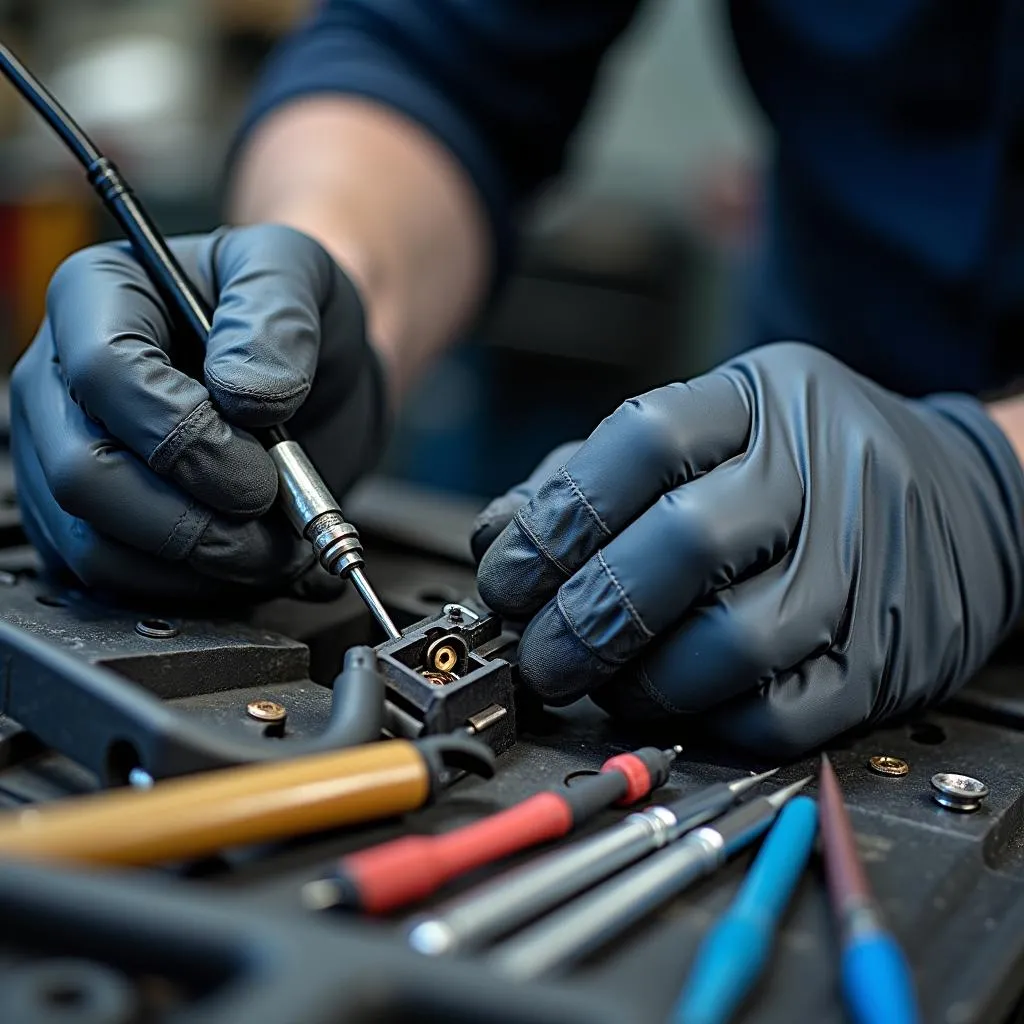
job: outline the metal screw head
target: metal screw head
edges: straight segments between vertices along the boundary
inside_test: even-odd
[[[474,612],[465,606],[457,603],[448,603],[443,606],[442,612],[453,622],[476,622],[480,617]]]
[[[286,718],[287,710],[283,705],[277,702],[265,699],[261,699],[247,703],[247,714],[254,719],[266,722],[280,722]]]
[[[136,623],[135,629],[138,634],[145,637],[155,639],[168,639],[178,636],[180,630],[167,620],[154,618],[141,620]]]
[[[976,811],[989,792],[988,787],[980,780],[958,773],[943,772],[932,776],[931,785],[934,789],[933,798],[941,805],[949,809],[965,812]]]
[[[910,767],[906,760],[886,755],[877,755],[870,758],[868,765],[871,770],[879,774],[890,776],[904,776],[909,773]]]

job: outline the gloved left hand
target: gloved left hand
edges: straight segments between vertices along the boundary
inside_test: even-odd
[[[945,698],[973,674],[1017,620],[1024,604],[1024,474],[1006,437],[972,397],[947,395],[914,402],[883,390],[821,351],[786,342],[757,349],[688,384],[673,384],[623,404],[573,454],[557,453],[531,480],[484,511],[474,538],[480,596],[509,619],[529,620],[518,651],[522,676],[549,704],[566,704],[587,692],[610,712],[636,719],[688,714],[707,735],[771,756],[800,754],[853,727]]]

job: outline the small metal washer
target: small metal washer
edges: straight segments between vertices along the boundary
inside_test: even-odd
[[[910,767],[906,761],[896,757],[885,755],[877,755],[870,758],[868,764],[869,768],[876,773],[888,776],[904,776],[909,773]]]
[[[170,639],[179,635],[179,629],[171,623],[162,619],[146,619],[136,622],[135,631],[142,636],[153,639]]]
[[[286,718],[287,710],[282,704],[270,700],[262,699],[249,702],[246,709],[248,715],[255,719],[266,722],[280,722]]]
[[[934,775],[931,779],[931,784],[934,790],[933,797],[940,805],[948,809],[964,812],[972,812],[978,809],[989,792],[988,787],[982,781],[959,773],[944,772]]]

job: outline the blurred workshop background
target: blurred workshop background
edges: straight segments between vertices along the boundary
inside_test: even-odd
[[[523,477],[554,444],[585,435],[624,398],[713,365],[729,328],[730,284],[757,227],[759,163],[769,139],[735,63],[723,4],[653,0],[607,62],[587,118],[574,140],[565,175],[530,210],[517,270],[500,303],[471,339],[435,367],[404,410],[383,471],[419,484],[477,495],[496,494]],[[246,95],[266,53],[311,4],[309,0],[0,0],[0,31],[120,166],[168,235],[216,226],[223,160]],[[42,314],[47,278],[69,251],[117,234],[64,150],[4,82],[0,86],[0,333],[8,368],[31,338]]]

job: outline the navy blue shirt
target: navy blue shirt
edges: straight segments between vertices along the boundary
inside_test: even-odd
[[[958,0],[865,0],[825,3],[810,0],[734,0],[729,7],[733,35],[743,67],[776,135],[763,237],[749,274],[741,335],[745,346],[786,338],[814,342],[890,387],[913,395],[947,389],[978,391],[1000,386],[1024,371],[1024,0],[971,4]],[[275,52],[253,100],[243,131],[277,105],[303,95],[334,92],[364,95],[396,108],[426,126],[456,155],[474,180],[490,212],[500,267],[508,265],[517,206],[560,169],[568,137],[582,115],[601,59],[635,14],[636,0],[323,0],[316,14]],[[664,130],[686,132],[682,122]]]

